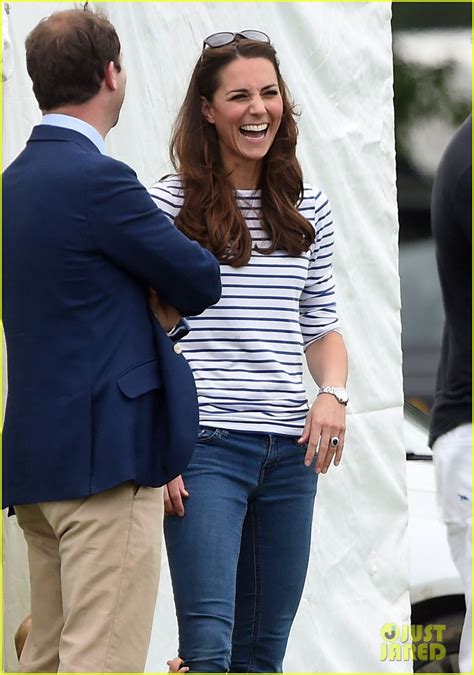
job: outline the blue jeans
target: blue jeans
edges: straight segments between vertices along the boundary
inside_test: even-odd
[[[281,672],[289,633],[302,593],[309,557],[313,509],[317,478],[314,467],[304,467],[305,446],[298,446],[295,437],[239,432],[201,427],[192,460],[183,476],[190,497],[185,501],[185,517],[169,516],[165,517],[165,536],[179,627],[179,654],[192,672]]]

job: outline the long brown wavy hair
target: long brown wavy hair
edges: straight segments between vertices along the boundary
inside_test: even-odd
[[[189,237],[212,251],[219,261],[238,267],[248,263],[252,249],[252,239],[235,197],[235,192],[222,161],[216,129],[202,114],[201,96],[211,102],[220,82],[219,74],[222,69],[237,58],[266,58],[274,66],[283,103],[283,112],[280,126],[270,149],[264,158],[260,182],[262,225],[272,243],[266,248],[256,248],[260,253],[269,254],[277,250],[285,250],[292,255],[298,255],[308,250],[314,240],[314,228],[299,212],[297,207],[303,196],[302,170],[296,156],[297,130],[295,109],[286,85],[281,75],[275,49],[269,44],[243,39],[222,47],[205,49],[195,66],[187,92],[174,126],[170,147],[171,162],[183,181],[184,204],[176,218],[176,226]]]

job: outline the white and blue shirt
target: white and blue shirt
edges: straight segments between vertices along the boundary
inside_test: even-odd
[[[334,232],[330,206],[326,195],[305,183],[303,199],[297,209],[315,226],[316,236],[314,243],[306,253],[294,257],[282,250],[266,255],[253,250],[249,262],[241,268],[221,263],[222,296],[217,304],[205,310],[200,316],[188,318],[192,330],[180,343],[195,377],[202,425],[244,431],[299,436],[303,429],[308,405],[303,379],[303,351],[313,342],[329,332],[340,328],[336,307],[332,267]],[[244,216],[254,243],[263,248],[270,244],[268,236],[261,226],[260,190],[236,190],[237,202]],[[174,220],[183,204],[183,194],[179,177],[173,176],[155,184],[149,191],[156,204]]]

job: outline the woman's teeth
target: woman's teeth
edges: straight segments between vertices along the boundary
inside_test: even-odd
[[[250,124],[248,125],[242,125],[240,128],[240,132],[245,136],[252,138],[256,138],[264,136],[270,124]]]

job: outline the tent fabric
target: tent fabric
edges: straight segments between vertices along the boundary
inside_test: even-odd
[[[396,199],[390,3],[205,3],[100,3],[100,8],[109,15],[121,38],[128,79],[127,95],[119,124],[107,138],[108,153],[132,165],[146,186],[171,170],[167,151],[171,127],[204,37],[219,30],[258,29],[270,35],[279,55],[282,71],[301,114],[298,152],[306,180],[323,189],[331,199],[336,231],[335,275],[339,310],[350,361],[348,427],[343,463],[320,478],[315,510],[312,554],[302,602],[291,634],[284,669],[295,672],[410,672],[410,662],[380,661],[381,627],[387,623],[400,624],[409,622],[407,519],[404,448],[402,441],[403,398],[402,394]],[[25,68],[24,38],[40,19],[55,10],[73,7],[74,3],[11,3],[3,38],[9,40],[8,59],[4,60],[3,111],[3,167],[7,166],[22,149],[33,125],[41,119]],[[26,551],[14,519],[4,519],[4,611],[5,669],[15,671],[16,663],[12,648],[12,633],[28,607]],[[148,672],[166,670],[165,660],[177,654],[176,625],[167,562],[163,555],[161,583],[147,665]],[[310,398],[316,395],[316,385],[305,376]]]

